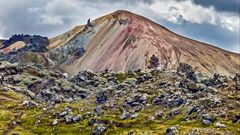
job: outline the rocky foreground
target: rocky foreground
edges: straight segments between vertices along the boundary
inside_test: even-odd
[[[111,135],[116,134],[126,134],[130,135],[139,134],[165,134],[169,135],[178,134],[187,134],[191,135],[208,134],[240,134],[240,75],[238,74],[233,78],[215,74],[210,78],[199,73],[195,73],[189,65],[185,64],[181,64],[176,71],[153,70],[141,71],[130,71],[126,73],[117,73],[106,70],[98,74],[87,71],[81,71],[75,76],[69,76],[53,70],[45,68],[39,65],[35,66],[31,65],[23,66],[6,62],[0,62],[0,134],[7,134],[92,134],[96,135],[107,134]]]

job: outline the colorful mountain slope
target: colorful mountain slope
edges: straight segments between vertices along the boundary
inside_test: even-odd
[[[168,69],[176,69],[179,63],[188,63],[193,66],[195,70],[209,74],[218,73],[226,75],[232,75],[239,71],[240,67],[240,55],[235,53],[229,52],[219,48],[203,43],[175,34],[162,26],[148,19],[130,12],[120,10],[97,19],[91,22],[93,26],[87,29],[83,26],[76,27],[68,32],[54,38],[50,40],[49,51],[48,55],[54,59],[54,57],[63,57],[55,61],[57,67],[59,67],[67,72],[74,74],[81,70],[101,71],[107,68],[116,71],[123,71],[148,68],[150,62],[150,58],[154,55],[159,59],[160,67]],[[72,52],[71,49],[75,50],[79,48],[84,48],[85,52],[81,57],[75,57]]]

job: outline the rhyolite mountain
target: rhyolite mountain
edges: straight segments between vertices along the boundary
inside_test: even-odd
[[[196,71],[205,73],[209,75],[216,73],[224,75],[233,75],[239,72],[240,66],[240,54],[230,52],[211,45],[190,39],[177,34],[154,22],[142,16],[127,11],[119,10],[117,11],[89,22],[85,25],[78,26],[65,33],[50,39],[47,45],[47,51],[31,52],[31,56],[37,57],[37,60],[34,57],[34,62],[38,62],[38,59],[46,66],[59,69],[70,74],[76,74],[80,71],[85,70],[91,70],[95,72],[101,71],[106,69],[110,69],[116,71],[124,71],[150,68],[155,67],[161,68],[169,70],[178,68],[179,63],[189,63]],[[15,53],[14,59],[19,62],[28,57],[30,52],[22,53]],[[24,42],[19,41],[13,44],[16,48],[13,50],[14,47],[6,49],[16,51],[20,48],[24,48]],[[4,51],[0,50],[3,54]]]

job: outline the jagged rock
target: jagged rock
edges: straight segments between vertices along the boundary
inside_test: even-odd
[[[144,82],[150,79],[152,77],[146,74],[143,75],[139,76],[137,79],[137,84],[143,83]]]
[[[133,119],[139,117],[139,114],[137,113],[133,114],[128,115],[131,116],[129,117]]]
[[[65,121],[68,125],[69,124],[73,123],[73,116],[71,115],[66,115],[65,117]]]
[[[64,99],[64,97],[63,96],[58,94],[54,94],[51,100],[55,102],[55,103],[59,103],[63,101]]]
[[[1,72],[0,74],[0,85],[3,85],[4,80],[4,76]]]
[[[86,90],[84,89],[80,89],[76,91],[75,94],[77,96],[82,98],[82,99],[86,98],[89,94],[90,93]]]
[[[106,96],[108,95],[107,91],[102,91],[98,93],[97,92],[96,98],[96,102],[99,104],[101,104],[107,101],[108,97]]]
[[[94,124],[94,126],[92,130],[92,134],[95,135],[102,135],[106,129],[106,128],[104,124],[96,124],[98,123]]]
[[[162,88],[167,88],[171,86],[171,83],[166,81],[162,81],[164,82],[161,82],[156,86],[161,89]]]
[[[63,73],[63,76],[66,78],[69,76],[68,73]]]
[[[193,129],[187,134],[190,135],[200,135],[200,133],[199,129]]]
[[[204,115],[203,115],[202,119],[202,123],[205,125],[211,125],[214,121],[214,119],[210,116],[208,115],[210,114],[206,114]]]
[[[235,123],[240,123],[240,115],[235,115],[232,120],[234,124]]]
[[[181,110],[177,108],[172,109],[166,116],[168,119],[171,119],[175,117],[175,116],[180,114],[181,112]]]
[[[227,126],[226,125],[219,122],[215,123],[215,126],[218,128],[226,128]]]
[[[0,49],[1,49],[5,48],[14,43],[18,41],[22,41],[26,44],[27,44],[26,46],[22,48],[17,50],[19,52],[28,51],[39,52],[43,52],[47,50],[47,45],[48,47],[49,42],[47,37],[43,37],[38,35],[35,35],[31,36],[27,34],[26,35],[20,34],[14,34],[16,35],[12,35],[12,37],[11,37],[3,43],[3,45]]]
[[[159,66],[160,64],[159,65],[159,60],[154,53],[150,59],[150,64],[149,68],[155,68]]]
[[[185,102],[183,98],[177,95],[173,96],[171,96],[168,94],[163,94],[158,97],[155,97],[153,101],[154,106],[155,105],[159,105],[161,104],[166,106],[167,107],[172,108],[177,107],[183,104],[185,103],[183,102]]]
[[[76,116],[75,116],[72,118],[75,123],[79,121],[80,121],[81,117],[81,115],[79,114]]]
[[[212,123],[210,120],[204,119],[203,118],[202,123],[205,125],[211,125]]]
[[[88,123],[88,124],[92,126],[93,125],[97,123],[98,121],[99,120],[95,118],[91,118]]]
[[[175,135],[177,131],[177,127],[173,126],[175,127],[171,127],[167,128],[166,133],[166,135]]]
[[[44,90],[42,91],[41,91],[37,94],[36,99],[42,102],[47,102],[47,101],[51,100],[51,99],[53,95],[49,90]]]
[[[177,85],[178,87],[187,89],[188,87],[188,83],[190,82],[186,79],[182,80],[179,82],[179,85]]]
[[[236,90],[240,90],[240,74],[236,74],[234,78],[235,82],[235,86]]]
[[[117,90],[121,90],[121,91],[128,88],[129,86],[129,85],[125,83],[121,83],[117,85],[116,88]]]
[[[189,90],[194,93],[195,93],[201,90],[203,88],[199,88],[199,85],[193,82],[189,82],[187,85]]]
[[[209,79],[206,83],[207,86],[209,86],[218,87],[216,88],[223,86],[225,82],[229,82],[228,81],[227,77],[219,75],[220,74],[214,74],[212,78]]]
[[[86,85],[90,85],[97,86],[98,84],[98,79],[97,75],[89,71],[80,71],[77,75],[70,79],[70,83],[71,82],[81,87],[85,87]]]
[[[7,62],[0,62],[0,73],[3,75],[12,75],[21,74],[23,71],[24,70],[15,64],[11,64]]]
[[[134,131],[133,130],[129,130],[131,131],[128,131],[128,135],[134,135]]]
[[[138,101],[140,103],[146,104],[148,100],[148,96],[145,92],[143,95],[142,93],[142,97],[141,95]]]
[[[108,82],[114,84],[118,84],[119,83],[116,77],[109,77],[107,80]]]
[[[188,79],[183,79],[185,80],[181,80],[179,84],[179,87],[184,88],[189,90],[189,92],[195,93],[201,91],[199,90],[203,90],[207,88],[205,84],[202,84],[196,83],[192,81],[186,80]]]
[[[126,113],[126,111],[123,111],[122,115],[120,117],[121,120],[127,119],[129,117],[129,113]]]
[[[162,95],[158,97],[156,97],[154,98],[152,104],[155,105],[160,105],[164,99],[162,99],[166,96]]]
[[[36,102],[32,101],[23,101],[22,106],[25,106],[30,109],[31,108],[37,107],[38,105]]]
[[[85,50],[82,46],[81,48],[77,48],[74,53],[74,56],[79,57],[83,56],[85,52]]]
[[[163,114],[164,113],[160,110],[157,110],[155,113],[155,117],[157,118],[161,118]]]
[[[58,117],[63,117],[67,115],[68,113],[68,111],[64,111],[58,115],[60,116]]]
[[[58,125],[58,119],[55,119],[52,125],[54,126]]]
[[[93,116],[91,112],[87,112],[83,115],[83,119],[86,119],[92,116]]]
[[[188,111],[188,115],[190,115],[195,112],[197,112],[198,108],[196,107],[191,107],[193,106],[189,107]]]
[[[71,112],[72,112],[72,108],[68,106],[69,107],[65,107],[64,110],[64,111]]]
[[[7,76],[5,79],[5,83],[9,84],[14,85],[21,83],[21,79],[19,78],[17,78],[13,76]]]
[[[48,88],[47,89],[51,88],[56,85],[56,82],[54,78],[51,78],[47,80],[44,84],[44,88]]]
[[[42,122],[40,120],[36,120],[34,124],[37,125],[38,125]]]
[[[186,79],[187,78],[195,82],[197,81],[197,78],[195,73],[190,65],[184,63],[180,63],[178,67],[177,66],[177,71],[178,73],[182,73],[186,75]]]
[[[40,81],[36,81],[32,83],[31,83],[27,86],[29,90],[34,91],[35,91],[41,88],[42,81],[38,80]]]
[[[147,96],[147,94],[136,94],[132,97],[128,97],[125,101],[125,106],[129,106],[132,107],[141,106],[142,104],[146,104],[148,99]]]
[[[103,115],[104,112],[103,111],[101,106],[97,106],[94,110],[94,113],[99,116],[102,115]]]
[[[136,78],[128,78],[126,79],[122,82],[130,85],[134,84],[132,85],[136,84],[137,80]]]

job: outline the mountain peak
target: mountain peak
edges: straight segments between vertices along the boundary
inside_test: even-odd
[[[139,15],[127,10],[117,10],[112,13],[110,14],[117,16],[122,16],[120,15],[129,16],[141,16]]]
[[[135,14],[127,10],[117,10],[112,13],[113,14]]]
[[[133,17],[138,18],[146,18],[142,16],[126,10],[116,10],[116,11],[110,14],[111,15],[116,18],[121,18],[122,17],[129,18]]]

